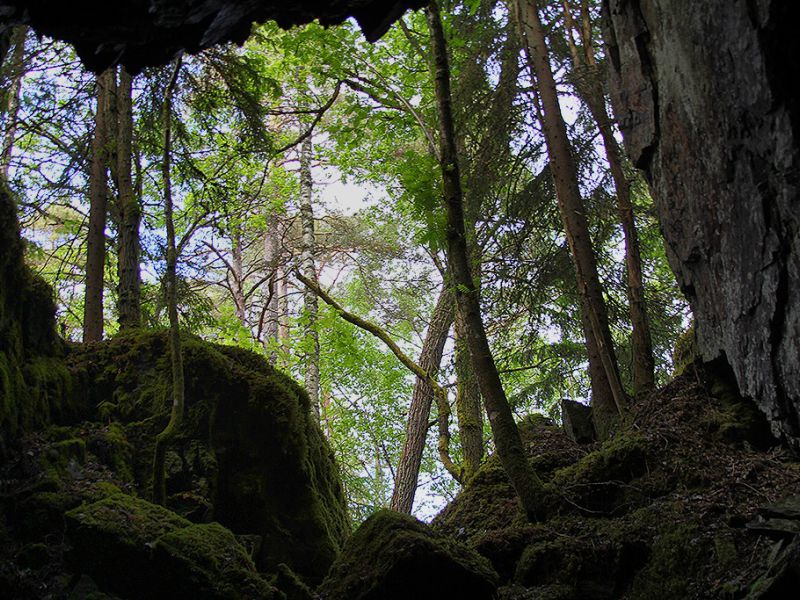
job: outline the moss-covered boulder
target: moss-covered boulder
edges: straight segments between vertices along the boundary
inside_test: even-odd
[[[260,599],[277,598],[277,591],[258,574],[252,560],[230,531],[216,523],[193,525],[164,534],[155,542],[153,556],[158,571],[163,574],[160,592],[164,598],[194,600],[200,599],[217,600]]]
[[[187,335],[183,340],[186,387],[186,410],[183,424],[167,455],[167,506],[199,520],[216,520],[237,534],[261,536],[255,560],[260,571],[272,572],[283,562],[310,584],[320,583],[350,530],[345,500],[333,454],[312,415],[307,394],[289,378],[271,367],[263,357],[240,349],[212,344]],[[73,348],[67,358],[80,397],[74,401],[95,408],[94,420],[113,419],[120,423],[119,431],[108,429],[103,439],[90,439],[90,447],[99,451],[109,465],[124,464],[128,455],[135,458],[131,467],[142,496],[149,494],[153,439],[169,418],[170,363],[166,332],[135,332],[100,343]]]
[[[146,596],[153,586],[152,547],[161,536],[189,526],[191,523],[164,508],[125,494],[114,494],[103,500],[74,508],[65,514],[67,535],[73,547],[71,560],[75,569],[89,575],[104,588],[121,594]]]
[[[395,600],[412,598],[419,600],[450,598],[490,599],[495,597],[497,576],[488,562],[475,552],[447,537],[436,534],[426,525],[409,516],[384,510],[373,515],[355,532],[318,591],[325,600]]]
[[[16,203],[4,179],[0,177],[0,456],[19,432],[47,422],[50,415],[68,411],[63,404],[70,386],[69,375],[60,360],[54,358],[60,354],[61,346],[55,331],[55,308],[50,287],[42,280],[32,274],[23,261],[24,246],[19,234]]]
[[[100,501],[74,508],[66,513],[67,534],[72,546],[70,559],[76,572],[88,575],[105,592],[110,592],[125,598],[151,598],[205,600],[271,599],[282,597],[257,571],[247,552],[231,532],[217,523],[195,525],[164,508],[125,494],[115,494]]]

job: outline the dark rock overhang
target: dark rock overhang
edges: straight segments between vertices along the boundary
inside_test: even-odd
[[[108,0],[0,0],[0,30],[9,25],[28,24],[40,33],[72,43],[81,59],[88,68],[98,71],[119,62],[135,72],[144,67],[167,63],[178,51],[196,52],[219,43],[230,42],[242,43],[249,35],[253,23],[273,20],[285,28],[318,20],[323,26],[338,24],[353,16],[359,24],[367,40],[376,41],[407,10],[423,7],[428,0],[334,0],[327,2],[318,0]]]

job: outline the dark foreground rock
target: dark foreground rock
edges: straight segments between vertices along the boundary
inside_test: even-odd
[[[455,500],[433,520],[433,529],[468,544],[491,562],[500,577],[500,598],[578,600],[730,598],[778,598],[798,580],[797,503],[791,497],[800,486],[800,468],[795,457],[785,449],[764,444],[762,427],[731,428],[742,423],[741,413],[754,414],[747,400],[732,397],[729,389],[720,383],[713,368],[696,363],[667,387],[633,405],[631,420],[611,439],[601,444],[579,445],[541,418],[525,421],[522,433],[534,466],[547,485],[537,523],[528,523],[496,458],[492,456]]]
[[[417,600],[439,600],[443,598],[492,599],[495,595],[497,576],[487,561],[474,551],[444,536],[435,534],[424,524],[411,517],[386,510],[373,514],[353,535],[318,592],[327,600],[396,600],[413,598]]]

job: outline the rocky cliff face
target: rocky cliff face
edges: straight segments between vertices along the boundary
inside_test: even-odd
[[[324,25],[339,24],[351,16],[357,20],[367,39],[371,41],[377,40],[406,9],[424,7],[425,0],[335,0],[328,2],[313,0],[297,0],[291,3],[272,0],[127,0],[120,2],[107,2],[103,0],[81,0],[74,2],[52,2],[40,0],[0,0],[0,32],[4,23],[26,23],[32,25],[38,32],[73,43],[79,56],[88,67],[99,71],[119,61],[135,72],[145,66],[164,64],[181,49],[194,52],[222,42],[243,42],[250,33],[252,23],[274,20],[283,27],[305,24],[317,19]]]
[[[606,38],[611,65],[613,102],[629,154],[649,179],[660,216],[670,262],[695,312],[699,348],[706,361],[724,356],[731,366],[742,393],[754,399],[768,417],[775,433],[800,447],[800,202],[798,198],[798,97],[793,91],[793,63],[798,54],[798,37],[792,28],[800,13],[798,3],[769,0],[709,0],[700,4],[687,0],[605,0]]]

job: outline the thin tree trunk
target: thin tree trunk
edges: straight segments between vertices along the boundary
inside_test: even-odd
[[[248,326],[246,317],[245,296],[243,276],[244,271],[243,264],[243,255],[241,233],[238,226],[234,226],[232,234],[231,270],[228,275],[229,285],[234,303],[235,313],[241,324],[246,327]]]
[[[600,131],[616,192],[617,209],[624,236],[627,280],[627,293],[632,329],[633,371],[633,395],[638,396],[652,390],[655,386],[654,361],[651,335],[644,292],[639,240],[635,222],[630,183],[623,170],[623,154],[613,133],[612,120],[607,111],[600,70],[595,58],[591,39],[591,26],[587,3],[583,1],[581,6],[582,26],[580,30],[574,19],[568,0],[562,0],[565,28],[569,40],[574,69],[575,89],[588,108]],[[573,31],[578,31],[583,43],[583,54],[579,51],[574,41]]]
[[[279,264],[276,275],[277,280],[278,310],[278,337],[279,365],[281,369],[286,369],[288,365],[287,349],[289,344],[290,333],[288,279],[286,271],[284,267]]]
[[[550,158],[550,165],[554,180],[561,218],[571,251],[575,268],[578,291],[582,298],[582,307],[585,311],[589,330],[593,333],[594,341],[611,396],[593,396],[593,404],[596,408],[595,424],[601,437],[606,437],[614,427],[614,419],[603,418],[598,420],[599,415],[607,416],[622,413],[627,401],[619,376],[602,288],[597,271],[596,260],[590,237],[585,207],[580,193],[577,174],[558,100],[555,82],[550,65],[544,34],[535,0],[514,0],[528,47],[531,67],[537,82],[542,105],[544,132]],[[591,335],[587,335],[587,348],[592,358]],[[593,369],[593,377],[599,376],[599,369]]]
[[[154,453],[152,490],[153,502],[157,504],[163,504],[166,496],[165,483],[165,462],[167,446],[175,436],[182,421],[185,399],[184,373],[177,306],[177,277],[176,270],[177,260],[171,179],[171,132],[172,96],[182,61],[180,55],[175,62],[171,78],[165,92],[162,112],[163,134],[162,174],[164,189],[164,211],[167,233],[167,267],[165,277],[166,296],[169,319],[169,333],[172,381],[172,403],[169,421],[164,430],[156,436]]]
[[[141,208],[134,186],[132,174],[133,144],[132,77],[123,65],[119,71],[119,81],[117,86],[116,105],[117,126],[116,130],[117,180],[119,197],[118,286],[118,319],[121,330],[141,327],[141,280],[140,261],[141,247],[140,236]]]
[[[265,311],[265,324],[262,342],[267,349],[271,349],[269,360],[272,365],[277,365],[279,351],[275,349],[278,345],[279,317],[279,281],[280,243],[278,227],[279,221],[276,214],[268,214],[267,219],[267,229],[264,236],[264,257],[267,271],[270,275],[269,279],[267,303]]]
[[[300,212],[302,227],[302,238],[301,261],[303,276],[316,283],[317,277],[314,256],[316,248],[312,200],[313,186],[311,170],[312,148],[311,136],[307,136],[301,145],[300,170]],[[320,417],[319,395],[320,379],[319,363],[320,355],[319,335],[317,330],[318,306],[317,295],[308,288],[304,294],[304,308],[307,321],[305,334],[306,342],[306,354],[305,387],[310,397],[312,410],[318,421]]]
[[[0,173],[4,179],[8,179],[16,133],[22,83],[23,77],[26,70],[25,65],[25,44],[28,32],[28,26],[17,26],[14,30],[10,40],[14,48],[8,65],[8,73],[11,83],[6,92],[7,94],[5,110],[5,128],[0,155]]]
[[[103,310],[104,276],[106,243],[105,234],[107,211],[107,195],[108,189],[107,176],[110,94],[113,87],[113,71],[109,69],[96,77],[96,100],[95,127],[92,148],[91,166],[89,182],[90,208],[87,244],[83,342],[100,341],[103,336]]]
[[[352,313],[348,312],[315,282],[296,272],[296,276],[302,283],[336,311],[340,317],[354,325],[368,332],[382,341],[400,361],[406,367],[419,378],[424,380],[433,391],[434,397],[437,403],[439,413],[438,418],[439,431],[438,450],[440,460],[445,468],[460,484],[463,480],[463,469],[454,463],[449,453],[449,445],[450,437],[448,428],[450,412],[446,389],[440,386],[434,377],[405,354],[394,341],[388,333],[377,325]]]
[[[415,382],[407,419],[405,440],[396,472],[391,503],[391,508],[396,511],[410,514],[412,510],[428,428],[428,422],[434,395],[433,389],[425,379],[418,377]],[[454,317],[454,305],[452,292],[445,287],[440,293],[433,311],[418,361],[419,366],[429,374],[435,376],[441,365],[444,348]]]
[[[462,193],[452,114],[449,67],[446,44],[437,3],[432,1],[426,10],[435,69],[435,86],[440,135],[440,152],[446,215],[448,265],[453,282],[459,310],[464,322],[464,328],[473,366],[492,429],[498,454],[504,469],[512,483],[529,519],[535,519],[538,502],[543,491],[542,483],[531,467],[493,359],[483,325],[477,293],[470,269],[465,230]]]
[[[479,468],[482,461],[484,452],[483,435],[483,415],[481,405],[481,396],[471,362],[463,320],[456,313],[455,322],[455,368],[457,384],[456,399],[455,403],[462,449],[464,476],[465,481],[469,481]]]

